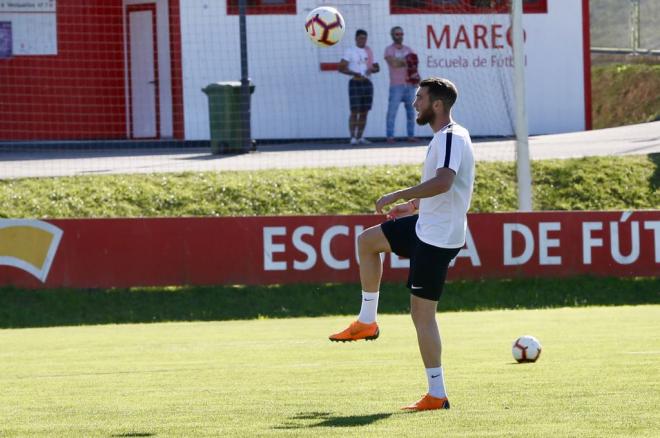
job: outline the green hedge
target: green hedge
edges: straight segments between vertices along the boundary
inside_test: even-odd
[[[377,198],[385,192],[416,184],[420,177],[419,165],[283,170],[265,170],[253,172],[217,172],[141,175],[86,176],[0,180],[0,217],[21,218],[155,217],[344,214],[370,213]],[[660,207],[660,154],[645,156],[594,157],[578,159],[533,161],[532,166],[534,209],[539,210],[595,210],[654,209]],[[477,164],[475,187],[471,212],[515,211],[517,207],[515,164],[507,162],[482,162]]]

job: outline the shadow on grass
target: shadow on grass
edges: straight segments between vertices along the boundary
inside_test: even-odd
[[[104,290],[25,290],[8,287],[0,288],[0,328],[46,327],[51,326],[188,321],[207,321],[268,318],[308,317],[355,314],[359,311],[360,286],[356,284],[327,284],[323,285],[296,285],[252,287],[224,286],[116,289]],[[596,305],[660,304],[660,278],[623,278],[573,277],[562,279],[536,279],[457,281],[447,284],[439,305],[440,311],[466,311],[497,309],[569,307]],[[381,287],[380,314],[399,314],[409,312],[409,291],[401,283],[384,283]]]
[[[126,432],[128,433],[114,434],[110,436],[113,437],[151,437],[156,435],[152,433],[138,432]]]
[[[328,412],[311,412],[307,413],[300,413],[290,418],[283,424],[279,426],[275,426],[274,429],[295,429],[325,427],[359,427],[368,425],[380,420],[390,417],[393,413],[383,413],[363,415],[335,416]],[[310,423],[309,420],[317,422]]]

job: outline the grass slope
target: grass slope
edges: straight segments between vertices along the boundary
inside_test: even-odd
[[[592,75],[593,128],[597,129],[660,120],[660,64],[653,65],[635,64],[616,64],[614,65],[592,66]]]
[[[331,344],[326,335],[344,326],[349,319],[335,317],[217,322],[0,330],[0,406],[0,434],[4,437],[214,436],[233,437],[262,436],[368,437],[401,436],[495,437],[655,437],[660,429],[660,336],[660,306],[443,313],[438,316],[443,331],[446,380],[452,407],[448,412],[403,413],[397,408],[414,400],[427,388],[410,317],[387,315],[380,318],[382,335],[375,343]],[[518,365],[511,359],[511,342],[522,333],[538,336],[545,347],[538,363]]]
[[[418,165],[350,168],[267,170],[252,172],[214,172],[148,175],[120,175],[0,180],[0,218],[56,218],[273,215],[318,214],[349,214],[373,212],[373,204],[383,193],[418,183],[420,175]],[[648,156],[594,157],[581,159],[536,161],[532,163],[534,208],[538,210],[586,210],[651,209],[660,207],[660,154]],[[502,162],[478,162],[472,208],[472,212],[515,211],[517,207],[515,164]]]

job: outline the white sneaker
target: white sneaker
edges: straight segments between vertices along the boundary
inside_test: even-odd
[[[350,140],[350,144],[352,145],[356,145],[358,144],[358,140],[356,138],[352,137]]]
[[[371,141],[368,140],[364,138],[360,138],[358,141],[359,144],[371,144]]]

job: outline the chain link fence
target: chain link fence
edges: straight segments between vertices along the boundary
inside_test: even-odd
[[[660,0],[590,0],[590,27],[592,52],[613,53],[634,53],[660,55]]]

